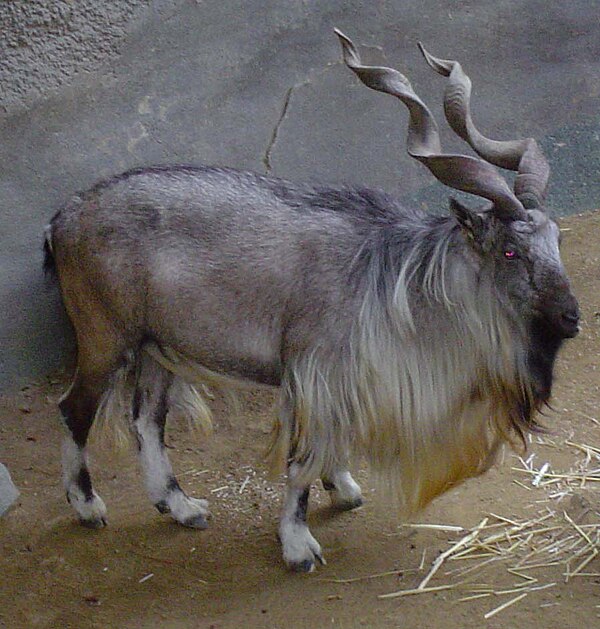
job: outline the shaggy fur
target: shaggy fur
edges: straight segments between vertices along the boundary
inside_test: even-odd
[[[82,197],[84,206],[96,207],[98,191],[110,194],[113,188],[128,182],[135,191],[137,178],[149,179],[146,190],[157,176],[173,177],[180,188],[188,181],[219,180],[231,189],[236,182],[242,195],[248,186],[276,201],[277,214],[288,213],[289,229],[304,221],[309,230],[320,220],[323,226],[345,225],[349,240],[339,270],[339,284],[348,288],[343,304],[330,304],[322,315],[327,322],[334,308],[345,308],[335,333],[290,355],[284,365],[265,368],[264,372],[282,373],[275,382],[272,375],[264,384],[282,384],[283,396],[291,402],[294,412],[281,414],[274,452],[278,467],[283,467],[291,451],[303,462],[302,477],[313,479],[334,469],[349,451],[364,455],[381,474],[397,482],[402,508],[412,512],[452,485],[489,468],[500,443],[518,441],[524,431],[535,428],[534,411],[549,396],[554,360],[562,338],[518,313],[495,280],[495,267],[473,244],[454,216],[437,217],[403,208],[385,194],[367,189],[311,187],[229,170],[178,168],[130,172],[96,187]],[[145,351],[184,381],[228,385],[237,380],[261,382],[262,378],[202,365],[197,358],[159,341],[145,341],[128,352]],[[72,210],[54,217],[50,233],[71,229],[75,216]],[[208,409],[195,389],[187,389],[193,400],[194,411],[208,423]],[[138,225],[122,238],[142,246],[139,219],[132,216]],[[46,247],[48,268],[52,267],[50,253],[56,246],[49,237]],[[134,332],[140,338],[148,337],[148,330]],[[155,229],[152,214],[147,229]]]
[[[361,270],[365,289],[359,314],[344,344],[335,349],[333,356],[324,349],[316,349],[292,362],[284,378],[286,396],[296,404],[287,422],[281,423],[274,450],[280,454],[293,450],[307,482],[323,471],[338,468],[349,450],[364,456],[375,470],[396,488],[403,511],[412,513],[452,486],[489,468],[501,443],[514,443],[536,425],[532,411],[538,406],[527,358],[532,346],[526,330],[513,311],[499,302],[493,282],[465,245],[463,234],[453,217],[435,218],[411,214],[402,226],[396,225],[396,236],[403,244],[381,242],[363,255],[369,258]],[[546,373],[552,369],[549,357]]]

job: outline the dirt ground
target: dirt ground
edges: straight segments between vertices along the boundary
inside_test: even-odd
[[[527,627],[531,629],[561,629],[600,626],[600,560],[597,536],[585,554],[568,561],[544,561],[524,577],[506,568],[519,560],[519,548],[493,560],[479,570],[475,560],[445,562],[427,585],[448,588],[392,599],[377,598],[384,593],[415,588],[432,568],[432,561],[486,517],[490,523],[503,524],[496,516],[520,523],[544,517],[544,532],[524,538],[522,549],[550,543],[566,523],[573,504],[585,504],[586,530],[573,524],[571,537],[591,536],[600,526],[599,458],[580,444],[600,448],[600,211],[563,220],[563,255],[583,310],[583,329],[578,338],[566,344],[559,361],[553,408],[544,420],[550,434],[532,440],[533,467],[560,475],[587,468],[588,482],[555,476],[535,487],[522,461],[510,452],[484,477],[468,482],[434,502],[415,522],[464,527],[464,531],[403,526],[374,490],[364,469],[357,472],[367,500],[362,510],[339,514],[328,509],[325,493],[316,491],[309,516],[312,531],[323,547],[328,564],[309,576],[289,574],[282,563],[276,532],[282,484],[268,482],[260,461],[269,432],[272,400],[266,392],[245,394],[240,418],[232,418],[223,401],[215,401],[216,431],[208,443],[176,425],[167,434],[173,463],[187,492],[210,500],[213,517],[208,531],[187,530],[158,514],[146,498],[133,452],[93,451],[92,468],[97,488],[109,507],[109,527],[97,532],[79,526],[64,498],[60,477],[59,445],[61,430],[55,403],[66,386],[67,376],[61,373],[0,398],[0,460],[8,466],[22,494],[16,507],[0,523],[0,627],[238,628],[406,627]],[[474,565],[469,579],[456,577],[456,566]],[[516,598],[514,603],[486,619],[485,614]],[[533,585],[523,597],[523,578]]]

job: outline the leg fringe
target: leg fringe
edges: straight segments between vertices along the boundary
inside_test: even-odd
[[[132,429],[132,402],[134,383],[135,364],[131,362],[126,364],[114,373],[111,383],[97,409],[91,436],[95,443],[102,448],[122,450],[128,447],[133,434]],[[169,391],[169,418],[175,416],[184,419],[190,432],[197,433],[204,437],[212,435],[212,413],[202,394],[211,398],[210,392],[202,385],[192,385],[176,376]]]

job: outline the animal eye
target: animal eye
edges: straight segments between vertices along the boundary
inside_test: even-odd
[[[508,249],[504,251],[504,257],[508,260],[512,260],[517,258],[518,257],[516,251],[512,249]]]

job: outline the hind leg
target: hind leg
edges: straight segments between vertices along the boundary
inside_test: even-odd
[[[91,477],[88,469],[86,445],[89,432],[94,420],[99,401],[104,392],[109,380],[110,370],[94,370],[87,368],[84,361],[80,361],[72,385],[58,404],[68,431],[62,444],[63,481],[68,501],[77,513],[82,524],[90,528],[103,528],[106,524],[106,505],[93,489]]]
[[[164,442],[164,434],[169,402],[169,390],[174,376],[142,351],[138,364],[133,401],[132,416],[134,429],[138,444],[139,456],[147,490],[153,503],[161,513],[169,513],[176,521],[185,526],[203,529],[207,527],[207,520],[210,516],[207,501],[188,497],[181,488],[173,472]]]

